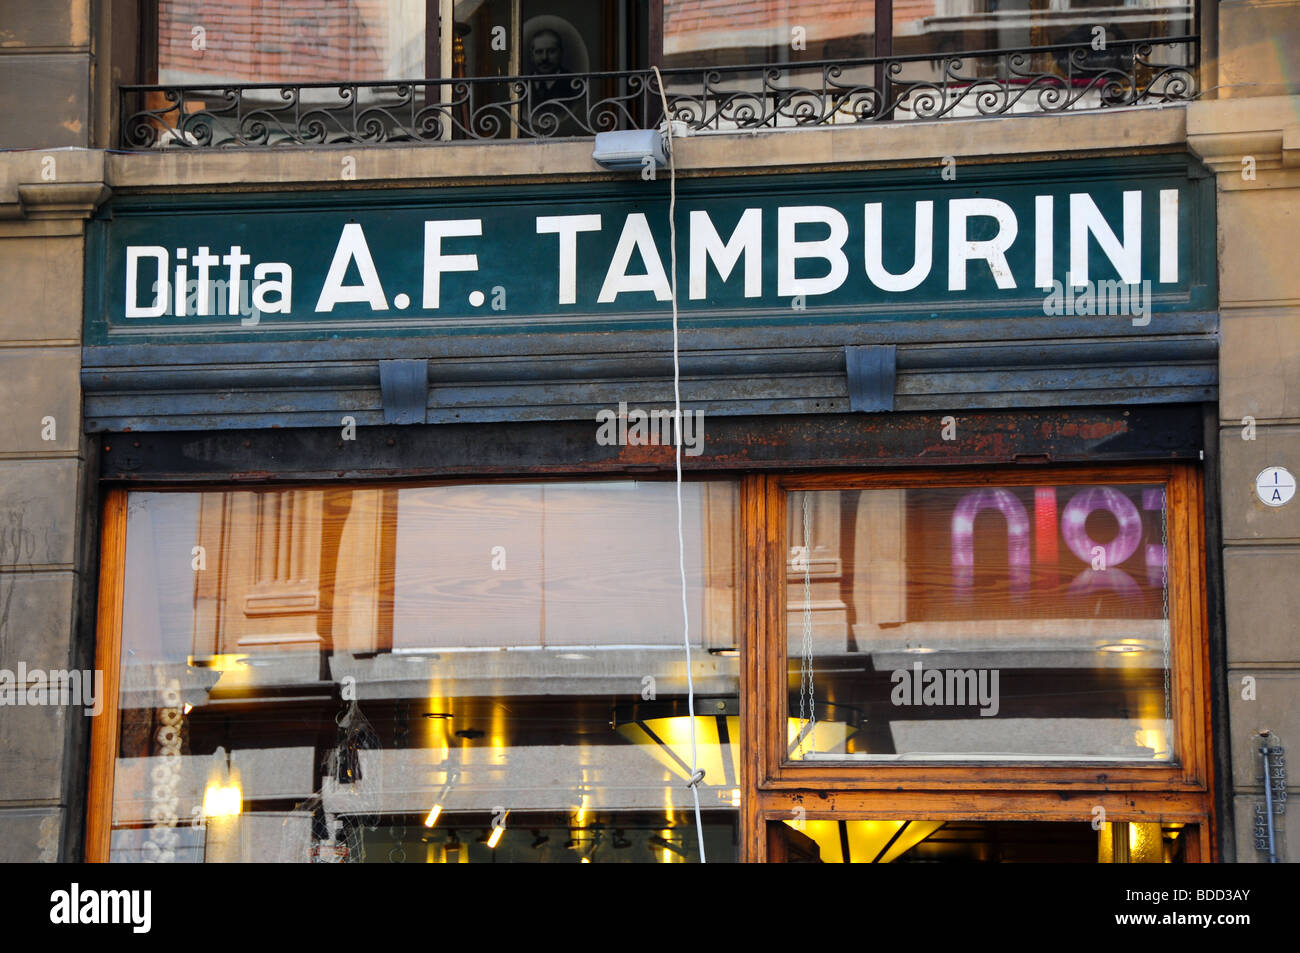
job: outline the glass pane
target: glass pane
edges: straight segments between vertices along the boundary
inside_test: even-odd
[[[454,3],[453,75],[459,77],[536,76],[549,87],[551,76],[577,73],[600,72],[629,68],[628,51],[637,41],[638,24],[627,16],[626,5],[603,0],[458,0]]]
[[[787,862],[825,863],[1185,863],[1189,828],[1182,823],[1105,822],[1095,831],[1090,822],[1005,821],[987,822],[919,820],[805,820],[772,825]]]
[[[347,487],[133,493],[129,496],[120,706],[122,725],[114,778],[113,861],[577,862],[681,862],[699,859],[689,788],[694,733],[708,860],[734,861],[738,842],[738,694],[735,483],[688,482],[683,498],[695,720],[688,717],[674,485],[625,481],[463,486]]]
[[[648,20],[644,9],[606,0],[455,0],[451,76],[480,80],[445,88],[456,134],[482,138],[551,137],[583,136],[622,127],[636,120],[643,97],[635,94],[641,86],[625,77],[591,75],[645,67]],[[529,77],[527,82],[493,82],[515,76]]]
[[[728,130],[858,122],[874,113],[881,105],[874,89],[875,69],[872,65],[838,65],[844,61],[868,57],[875,53],[875,10],[873,2],[798,0],[778,4],[763,0],[744,0],[722,4],[699,0],[663,0],[663,65],[680,71],[664,76],[673,114],[708,130]],[[834,65],[805,65],[830,61]]]
[[[895,0],[893,7],[893,55],[905,55],[1019,48],[1060,44],[1093,44],[1095,26],[1103,27],[1106,42],[1191,35],[1193,4],[1176,0],[1147,0],[1141,3],[1117,3],[1112,0]]]
[[[198,0],[158,0],[158,83],[165,84],[252,83],[298,83],[342,80],[373,81],[424,77],[426,0],[388,0],[287,6],[277,0],[234,0],[216,5]]]
[[[1153,43],[1148,50],[1130,41],[1178,37],[1194,33],[1193,4],[1179,0],[1145,0],[1141,3],[1116,3],[1112,0],[896,0],[892,15],[892,55],[904,59],[892,77],[891,102],[899,104],[891,118],[931,118],[939,113],[955,117],[984,115],[990,112],[1034,112],[1045,108],[1089,108],[1128,103],[1134,87],[1160,92],[1166,83],[1192,79],[1185,69],[1193,65],[1194,46],[1183,43]],[[1071,44],[1075,49],[1040,50],[1027,56],[950,57],[963,52],[1030,49]]]
[[[1173,760],[1164,485],[1044,485],[794,492],[787,495],[786,645],[789,658],[788,756],[795,760],[1081,760],[1167,762]]]
[[[754,65],[867,57],[874,55],[875,3],[856,0],[787,0],[778,4],[767,0],[732,0],[722,4],[699,0],[663,0],[663,64],[669,67],[696,67]]]

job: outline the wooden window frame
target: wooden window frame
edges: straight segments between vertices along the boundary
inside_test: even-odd
[[[1160,820],[1195,825],[1188,859],[1215,860],[1209,713],[1210,677],[1205,582],[1203,480],[1195,463],[1129,465],[997,467],[739,475],[740,550],[737,555],[741,607],[737,634],[740,659],[741,862],[766,861],[768,824],[794,818],[797,807],[809,819],[1092,820],[1101,806],[1107,820]],[[782,626],[786,594],[785,493],[789,490],[814,490],[1039,484],[1049,480],[1058,484],[1164,482],[1167,501],[1176,764],[1086,763],[798,763],[783,760],[787,701],[787,663]],[[92,722],[85,856],[89,863],[109,860],[115,760],[120,722],[118,703],[126,545],[127,488],[105,491],[101,521],[96,666],[104,672],[105,708]],[[215,486],[166,486],[166,490],[213,490]],[[520,477],[483,477],[484,482],[516,482]]]
[[[809,797],[764,798],[761,806],[742,822],[746,837],[742,845],[742,862],[761,863],[785,861],[771,838],[771,826],[794,820],[933,820],[962,822],[1001,821],[1090,823],[1102,815],[1106,822],[1157,822],[1186,824],[1188,833],[1184,863],[1211,863],[1215,858],[1211,818],[1205,813],[1177,802],[1149,800],[1137,807],[1128,796],[1111,793],[1087,795],[1067,794],[1047,800],[1008,792],[997,795],[964,795],[956,799],[949,792],[910,796],[907,809],[900,809],[900,801],[886,792],[820,793]],[[960,800],[961,808],[954,808],[955,799]],[[1105,811],[1104,815],[1096,813],[1097,807]]]
[[[762,862],[768,857],[767,824],[800,815],[811,819],[1092,820],[1099,805],[1108,820],[1163,820],[1196,825],[1191,859],[1213,859],[1212,762],[1210,747],[1210,676],[1205,576],[1203,479],[1195,464],[1172,463],[1092,466],[965,468],[751,476],[742,486],[747,600],[745,634],[751,641],[742,654],[742,789],[749,795],[742,804],[742,860]],[[785,759],[788,699],[784,622],[786,609],[786,492],[793,490],[843,490],[948,486],[1024,486],[1049,482],[1059,484],[1165,483],[1170,575],[1171,682],[1176,763],[1018,762],[929,762],[918,764],[842,762],[801,763]],[[765,697],[768,705],[746,704]]]

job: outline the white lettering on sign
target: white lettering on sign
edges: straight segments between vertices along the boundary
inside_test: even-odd
[[[614,302],[619,294],[646,291],[652,292],[658,301],[669,301],[672,297],[671,287],[647,220],[645,213],[633,213],[628,215],[597,300],[601,303]],[[627,270],[633,251],[638,253],[645,265],[646,273],[638,275],[628,275]]]
[[[778,268],[778,295],[783,298],[799,295],[819,295],[829,293],[839,288],[847,278],[849,265],[842,248],[848,236],[848,223],[841,212],[826,206],[799,206],[778,208],[777,260]],[[796,278],[797,262],[802,259],[821,259],[829,263],[829,271],[819,278]],[[828,237],[818,240],[796,240],[796,226],[801,224],[818,224],[828,226],[830,233]]]
[[[559,234],[558,269],[558,304],[576,304],[577,249],[577,232],[601,231],[601,216],[597,214],[590,215],[540,216],[536,218],[536,231],[540,234]]]
[[[125,313],[126,318],[146,318],[163,316],[168,309],[169,289],[168,278],[169,266],[167,249],[161,246],[128,246],[126,253]],[[156,273],[151,285],[154,289],[154,298],[151,304],[142,307],[138,302],[139,291],[138,284],[140,261],[146,257],[156,262]]]
[[[744,280],[744,294],[746,298],[761,297],[762,255],[761,240],[762,210],[757,208],[745,209],[730,237],[724,244],[706,210],[693,210],[690,214],[689,295],[692,300],[704,299],[706,295],[708,261],[712,261],[721,280],[726,282],[741,256],[745,257]]]
[[[446,255],[442,253],[442,238],[447,237],[476,237],[482,235],[482,219],[462,220],[425,221],[425,246],[423,300],[423,308],[434,311],[440,307],[441,274],[448,271],[479,271],[477,254]]]
[[[707,302],[724,292],[751,300],[769,294],[804,311],[809,300],[853,288],[857,298],[874,287],[885,299],[926,287],[960,293],[992,283],[1000,290],[1074,288],[1112,281],[1096,275],[1112,271],[1121,286],[1143,287],[1180,281],[1179,192],[1170,188],[1146,193],[1153,247],[1143,247],[1143,192],[1131,188],[1119,194],[1119,213],[1107,219],[1092,192],[1032,196],[1031,226],[1006,202],[986,196],[863,203],[860,212],[824,205],[749,207],[725,213],[734,225],[719,231],[714,210],[687,207],[679,217],[688,301]],[[494,270],[482,280],[487,287],[515,291],[507,279],[520,281],[520,293],[538,309],[608,305],[625,308],[670,300],[671,288],[657,214],[637,211],[624,214],[543,214],[535,217],[535,234],[504,234],[487,216],[423,221],[424,255],[415,261],[374,256],[361,224],[342,224],[313,311],[328,314],[344,303],[388,312],[390,289],[395,306],[432,312],[483,305],[483,292],[472,285],[445,296],[445,275]],[[198,235],[191,249],[129,244],[125,249],[124,318],[242,316],[246,327],[256,325],[261,315],[292,314],[294,266],[319,275],[308,262],[262,261],[239,245],[222,248]],[[526,282],[553,267],[555,302],[528,297]],[[500,255],[483,256],[481,241],[510,242],[504,275]],[[935,230],[947,212],[947,239]]]
[[[987,262],[998,289],[1012,289],[1017,287],[1005,254],[1017,236],[1018,226],[1014,212],[1006,203],[992,199],[953,199],[949,204],[949,290],[965,290],[967,286],[967,262],[980,258]],[[967,219],[978,216],[991,217],[996,221],[997,231],[991,239],[977,241],[969,238]]]
[[[242,267],[251,263],[251,256],[244,254],[240,245],[231,246],[225,255],[214,255],[208,246],[202,244],[191,258],[183,248],[173,250],[177,261],[172,280],[171,258],[173,253],[163,246],[127,246],[124,314],[126,318],[153,318],[171,314],[185,316],[248,315],[250,294],[254,310],[264,314],[292,313],[292,267],[286,262],[260,262],[253,271],[252,282],[246,277]],[[152,297],[147,304],[140,301],[141,293],[147,289]],[[193,278],[188,268],[191,263],[194,267]],[[153,264],[141,266],[147,260]]]
[[[1095,237],[1099,245],[1119,274],[1120,280],[1127,284],[1141,284],[1141,192],[1127,190],[1123,195],[1123,241],[1121,242],[1105,220],[1092,197],[1084,193],[1070,194],[1070,270],[1065,284],[1072,286],[1080,286],[1089,283],[1089,235]]]
[[[915,215],[915,248],[912,268],[900,275],[892,274],[885,269],[883,262],[883,243],[882,203],[868,203],[865,207],[866,240],[865,245],[865,264],[867,277],[873,284],[883,290],[896,292],[912,290],[921,284],[930,273],[932,262],[933,228],[933,215],[934,203],[930,201],[917,201]]]
[[[334,256],[315,309],[316,313],[332,311],[336,304],[348,302],[367,302],[373,310],[388,310],[388,305],[363,230],[359,224],[351,223],[344,226]],[[356,262],[361,281],[360,285],[346,286],[342,285],[349,266],[352,261]]]

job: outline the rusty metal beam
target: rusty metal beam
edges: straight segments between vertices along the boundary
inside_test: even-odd
[[[338,428],[110,433],[96,435],[102,480],[118,482],[245,482],[288,480],[530,475],[671,473],[675,454],[672,445],[602,446],[596,442],[597,422],[584,421],[356,427],[355,440],[345,440]],[[1199,459],[1203,446],[1200,406],[1185,405],[939,413],[825,414],[705,418],[702,454],[682,457],[687,472],[726,472],[800,468],[939,466],[1134,460]],[[953,426],[944,440],[945,421],[951,415]]]

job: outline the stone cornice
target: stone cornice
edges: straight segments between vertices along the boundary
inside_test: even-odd
[[[0,154],[0,220],[60,220],[81,221],[89,218],[111,193],[105,174],[104,151],[76,148],[24,150]]]
[[[111,195],[111,191],[103,182],[60,182],[56,183],[22,184],[17,186],[19,216],[30,220],[45,219],[88,219],[94,212]]]
[[[1300,97],[1262,97],[1257,99],[1237,98],[1194,103],[1187,111],[1187,141],[1191,150],[1219,175],[1241,175],[1244,157],[1254,157],[1256,170],[1300,169]]]

